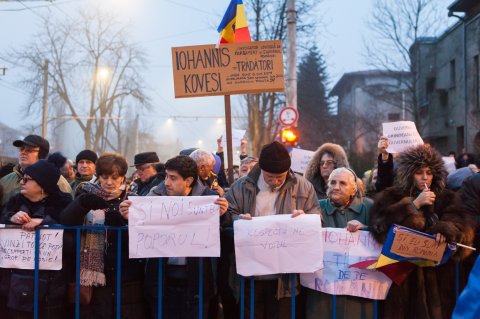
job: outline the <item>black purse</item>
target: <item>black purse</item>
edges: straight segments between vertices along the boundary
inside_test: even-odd
[[[25,275],[19,274],[12,272],[10,280],[10,289],[8,293],[7,302],[7,307],[15,310],[29,312],[33,312],[34,308],[34,276],[30,275]],[[45,297],[47,293],[48,281],[45,279],[39,278],[38,293],[38,297],[39,305],[44,304]]]

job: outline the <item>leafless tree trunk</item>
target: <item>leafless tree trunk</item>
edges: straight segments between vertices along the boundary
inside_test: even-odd
[[[435,36],[447,26],[446,2],[442,0],[375,0],[372,15],[368,24],[373,33],[372,37],[365,42],[365,55],[368,64],[377,69],[390,73],[394,71],[403,71],[410,72],[410,78],[398,77],[406,88],[408,99],[403,105],[398,103],[392,105],[405,108],[405,111],[411,115],[421,133],[424,127],[420,117],[420,104],[417,98],[417,92],[420,85],[414,56],[415,52],[413,45],[422,37]],[[379,96],[389,92],[378,92]]]
[[[122,152],[121,140],[123,127],[122,120],[133,110],[148,106],[148,100],[143,89],[143,80],[140,74],[145,65],[146,60],[140,48],[128,41],[127,26],[119,23],[113,16],[96,9],[90,12],[85,11],[79,12],[78,17],[73,20],[56,20],[45,18],[42,30],[32,43],[23,49],[10,53],[23,65],[27,66],[28,74],[21,83],[30,93],[28,111],[42,107],[37,103],[43,78],[38,75],[40,64],[46,59],[50,60],[49,79],[50,107],[64,111],[64,117],[74,119],[83,132],[86,148],[99,152],[106,150]],[[127,104],[131,106],[129,111]]]

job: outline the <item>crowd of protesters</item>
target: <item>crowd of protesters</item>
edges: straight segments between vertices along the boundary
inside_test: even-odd
[[[203,266],[199,269],[199,258],[183,257],[128,259],[128,232],[123,233],[119,252],[116,230],[86,230],[82,232],[80,255],[80,313],[82,318],[115,318],[117,274],[120,270],[121,290],[120,309],[122,318],[158,318],[159,292],[162,288],[162,318],[195,318],[199,312],[199,278],[203,283],[203,318],[239,318],[240,279],[236,273],[233,224],[235,220],[288,213],[294,218],[303,214],[320,214],[323,227],[345,228],[351,232],[367,229],[380,244],[384,242],[391,225],[396,224],[434,235],[437,243],[456,243],[479,248],[477,220],[480,215],[480,185],[479,164],[472,155],[464,151],[457,157],[451,153],[457,169],[448,174],[440,153],[428,144],[415,146],[399,154],[387,153],[388,139],[382,136],[378,142],[378,157],[373,168],[359,178],[350,166],[346,152],[339,144],[325,143],[316,150],[302,177],[291,170],[291,159],[287,149],[277,141],[264,145],[258,158],[247,155],[246,139],[241,142],[240,167],[235,167],[235,182],[228,184],[223,163],[224,156],[221,138],[215,153],[200,149],[186,149],[163,164],[154,150],[136,154],[133,161],[134,176],[127,178],[128,162],[122,155],[111,153],[97,154],[91,150],[81,150],[72,162],[59,153],[50,154],[49,142],[36,134],[12,142],[19,152],[18,163],[0,179],[1,223],[15,225],[27,231],[34,231],[35,227],[56,224],[71,226],[92,225],[99,226],[128,226],[129,209],[132,204],[128,196],[195,196],[218,195],[215,203],[219,208],[221,258],[203,258]],[[291,318],[292,294],[297,295],[296,318],[331,318],[334,312],[338,318],[372,318],[375,311],[372,300],[350,296],[337,296],[334,303],[330,295],[301,286],[298,274],[292,282],[290,274],[256,276],[245,284],[246,301],[244,310],[247,316],[257,318]],[[455,308],[455,266],[460,265],[460,289],[465,285],[476,256],[468,249],[457,247],[450,261],[438,267],[415,268],[400,285],[393,284],[385,301],[379,302],[379,318],[450,318]],[[40,318],[68,318],[74,316],[75,288],[75,233],[65,230],[64,235],[62,270],[40,270],[38,288]],[[2,318],[33,318],[34,270],[0,269],[0,313]],[[466,299],[479,287],[475,285],[465,290]],[[163,271],[162,287],[158,287],[159,268]],[[479,280],[476,263],[471,281]],[[117,268],[117,256],[121,253],[121,270]]]

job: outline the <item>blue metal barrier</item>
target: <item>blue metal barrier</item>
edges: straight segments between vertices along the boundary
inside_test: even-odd
[[[76,265],[75,308],[75,318],[80,318],[80,248],[81,230],[112,230],[117,231],[118,236],[117,241],[117,258],[116,295],[116,318],[121,319],[121,269],[122,265],[121,260],[122,235],[123,231],[128,230],[127,226],[122,227],[102,226],[68,226],[55,225],[51,226],[37,227],[35,231],[34,291],[34,319],[39,319],[39,279],[40,233],[42,229],[52,229],[75,230],[76,245],[75,246]],[[157,318],[162,319],[163,295],[163,265],[162,258],[158,258],[158,299]],[[199,318],[203,319],[203,302],[204,298],[203,293],[203,258],[199,258]],[[246,278],[240,276],[240,318],[244,319],[245,313],[245,282]],[[249,282],[250,314],[250,319],[254,319],[254,295],[255,291],[254,282],[254,277],[248,277]],[[456,262],[455,271],[455,289],[457,299],[460,292],[460,265]],[[291,319],[295,319],[296,301],[295,292],[292,295]],[[336,318],[336,296],[332,294],[332,318]],[[373,302],[374,311],[373,318],[378,319],[378,303],[375,299]],[[295,274],[291,274],[290,279],[292,292],[295,291]],[[11,228],[20,228],[15,226]]]

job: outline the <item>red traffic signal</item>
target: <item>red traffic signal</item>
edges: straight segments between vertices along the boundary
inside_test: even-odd
[[[281,135],[281,140],[283,144],[292,146],[296,146],[298,143],[298,134],[296,129],[292,128],[282,128]]]

